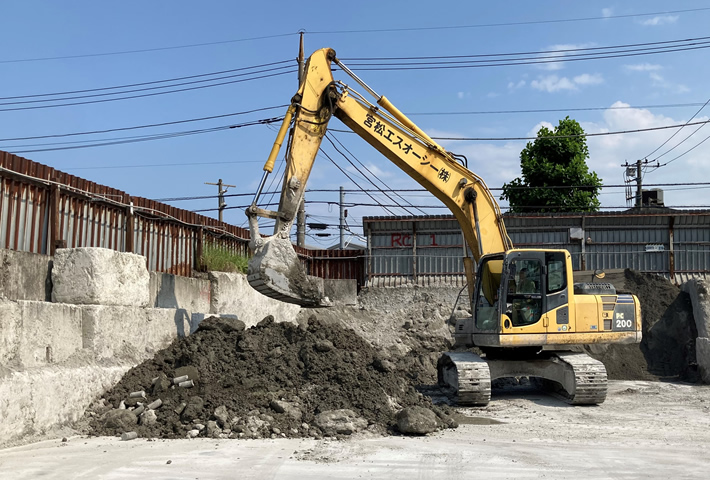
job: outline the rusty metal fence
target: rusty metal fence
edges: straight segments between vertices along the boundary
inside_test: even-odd
[[[101,247],[146,256],[148,270],[188,276],[201,268],[200,261],[204,245],[218,247],[243,256],[248,256],[249,230],[152,200],[131,196],[125,192],[89,181],[5,152],[0,152],[0,248],[50,255],[59,247]],[[299,255],[309,273],[327,278],[357,278],[360,285],[364,274],[361,264],[362,252],[358,252],[299,249]]]

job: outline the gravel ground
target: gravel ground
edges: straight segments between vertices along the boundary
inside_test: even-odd
[[[558,479],[706,478],[710,465],[707,447],[710,443],[710,386],[647,381],[611,381],[607,402],[596,407],[572,407],[523,386],[495,392],[488,408],[456,408],[462,426],[424,437],[382,436],[359,434],[344,440],[320,439],[234,440],[197,439],[189,440],[144,440],[121,441],[114,437],[70,437],[66,443],[58,439],[0,451],[0,471],[11,472],[12,479],[57,478],[145,479],[191,478],[200,479],[243,478],[257,479],[358,478],[410,479],[415,478],[535,478]]]

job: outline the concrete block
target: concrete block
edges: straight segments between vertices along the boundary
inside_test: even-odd
[[[149,276],[144,256],[102,248],[84,247],[71,249],[58,249],[55,254],[52,275],[53,288],[52,293],[52,301],[61,303],[100,305],[148,306],[150,298],[149,291]]]
[[[295,322],[296,316],[300,310],[300,306],[278,301],[265,296],[254,290],[248,283],[246,275],[238,273],[210,272],[209,277],[211,284],[211,299],[210,314],[230,314],[237,315],[238,319],[244,322],[248,328],[255,325],[268,315],[273,315],[276,321],[286,321]]]
[[[80,308],[74,305],[32,301],[18,301],[21,320],[21,330],[19,348],[19,365],[24,368],[29,368],[62,362],[78,351],[82,349],[82,317]]]
[[[52,261],[52,256],[9,250],[0,248],[0,295],[10,300],[23,300],[50,301],[52,286],[50,272]]]
[[[688,293],[691,299],[693,310],[693,314],[695,321],[698,334],[698,337],[710,337],[710,296],[708,293],[708,287],[707,282],[703,279],[694,279],[684,283],[681,287],[682,291]]]
[[[139,362],[168,345],[177,337],[186,335],[190,328],[188,311],[181,309],[170,309],[117,306],[82,306],[83,348],[92,349],[97,358],[107,358],[118,357]]]
[[[324,293],[334,304],[347,305],[357,305],[357,280],[353,279],[324,279]]]
[[[210,280],[185,277],[157,272],[150,272],[150,305],[157,308],[182,308],[190,311],[205,312],[209,311],[210,305]]]
[[[88,366],[77,368],[69,368],[53,366],[18,372],[13,372],[0,378],[0,447],[33,435],[46,433],[53,428],[79,420],[92,400],[119,381],[124,374],[132,365],[106,367]]]
[[[696,359],[700,375],[703,382],[710,385],[710,338],[704,337],[698,337],[696,340]]]
[[[0,299],[0,367],[19,368],[19,357],[20,339],[22,332],[22,319],[19,306],[16,302],[4,299]]]

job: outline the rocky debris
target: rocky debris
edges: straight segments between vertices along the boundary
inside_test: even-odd
[[[329,320],[321,321],[313,316],[299,324],[279,323],[269,316],[254,327],[247,329],[201,328],[188,337],[177,339],[151,359],[133,368],[87,412],[90,435],[117,435],[134,429],[139,437],[154,438],[239,438],[320,437],[347,435],[366,429],[379,432],[396,432],[396,413],[403,408],[415,406],[434,411],[433,415],[446,417],[448,410],[443,410],[417,391],[410,371],[421,366],[376,349],[352,330]],[[134,404],[126,405],[129,393],[144,390],[147,397]],[[174,381],[186,375],[194,388],[180,388]],[[126,422],[106,421],[106,409],[123,413],[112,413]],[[437,428],[445,428],[447,422],[440,422]],[[135,413],[140,411],[140,423]],[[126,410],[117,410],[123,404]]]
[[[138,419],[134,413],[125,409],[115,409],[107,412],[101,417],[101,422],[105,428],[117,431],[122,431],[132,429],[137,423]]]
[[[240,332],[244,331],[246,327],[245,323],[234,317],[224,316],[226,317],[212,316],[206,318],[199,323],[198,330],[219,330],[226,333],[235,332]]]
[[[401,433],[413,435],[425,435],[436,431],[440,428],[441,423],[437,415],[433,411],[421,407],[416,406],[403,409],[396,415],[397,428]]]
[[[344,435],[350,435],[359,431],[367,427],[368,423],[365,419],[355,414],[352,410],[346,409],[339,409],[322,412],[315,416],[315,423],[325,435],[334,436],[337,434]]]

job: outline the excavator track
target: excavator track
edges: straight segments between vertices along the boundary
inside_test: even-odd
[[[565,364],[572,372],[574,376],[574,393],[568,392],[560,387],[553,389],[551,393],[572,405],[592,405],[604,403],[607,395],[608,383],[606,370],[603,363],[583,353],[556,353],[555,356],[557,360]]]
[[[491,396],[491,380],[508,377],[529,377],[539,387],[554,396],[572,405],[591,405],[604,403],[607,393],[607,374],[603,364],[584,353],[558,352],[526,359],[485,359],[471,352],[447,352],[440,357],[437,367],[438,383],[451,400],[462,406],[484,406],[489,403]]]
[[[438,383],[449,395],[456,404],[463,406],[484,406],[489,403],[491,395],[491,380],[489,367],[481,357],[471,352],[446,352],[439,359],[437,367]]]

